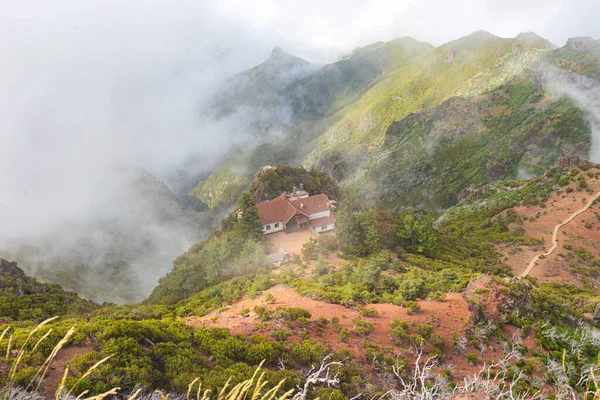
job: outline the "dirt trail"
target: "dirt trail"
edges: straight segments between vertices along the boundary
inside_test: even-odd
[[[47,398],[54,398],[56,388],[61,381],[66,367],[75,356],[84,354],[94,351],[93,347],[89,346],[73,346],[61,349],[53,360],[46,376],[42,383],[42,390]]]
[[[530,262],[527,268],[524,272],[519,275],[519,279],[526,277],[531,271],[534,267],[541,256],[545,257],[551,255],[558,246],[558,236],[560,228],[561,228],[569,223],[576,217],[589,209],[596,199],[600,198],[600,192],[597,192],[587,203],[583,208],[577,211],[566,219],[565,221],[560,223],[555,226],[553,231],[552,238],[552,246],[545,253],[536,255]]]

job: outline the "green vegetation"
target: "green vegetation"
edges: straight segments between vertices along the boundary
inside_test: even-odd
[[[487,361],[486,346],[505,350],[515,357],[479,374],[481,379],[502,376],[490,386],[522,398],[552,387],[556,393],[583,393],[596,385],[600,333],[590,318],[600,300],[597,290],[600,265],[589,245],[564,243],[558,257],[583,284],[537,283],[534,279],[516,280],[495,249],[497,245],[534,246],[542,242],[525,236],[527,223],[540,218],[553,191],[590,191],[598,175],[588,165],[568,171],[550,167],[562,156],[588,152],[590,128],[582,111],[569,99],[549,96],[528,70],[542,60],[592,77],[598,70],[596,42],[574,42],[554,52],[546,41],[531,35],[502,39],[480,32],[435,49],[410,40],[372,45],[285,86],[254,94],[251,86],[236,94],[241,106],[258,97],[266,106],[285,97],[291,105],[294,123],[278,143],[266,143],[235,156],[190,192],[216,210],[237,203],[237,207],[205,239],[174,260],[172,269],[143,304],[135,306],[95,305],[59,288],[13,272],[0,276],[0,358],[0,387],[11,389],[36,384],[61,346],[81,350],[69,363],[69,372],[59,385],[75,396],[110,394],[117,386],[123,396],[139,387],[146,394],[158,388],[175,395],[210,390],[205,398],[217,398],[220,389],[245,384],[241,397],[254,398],[248,388],[257,388],[266,396],[293,392],[307,383],[307,375],[325,359],[331,362],[335,385],[310,389],[308,399],[375,398],[409,388],[394,379],[410,380],[414,371],[428,371],[415,363],[452,358],[436,315],[421,300],[443,301],[448,292],[461,292],[476,278],[486,286],[466,291],[472,316],[453,340],[457,356],[478,367]],[[302,255],[273,272],[265,256],[266,245],[255,202],[270,199],[301,184],[312,194],[343,195],[337,214],[336,236],[322,236],[305,244]],[[354,313],[342,326],[340,316],[315,318],[306,308],[281,306],[271,292],[261,293],[276,285],[289,286],[308,299],[344,305]],[[456,389],[464,378],[440,363],[414,387],[422,391]],[[405,308],[391,323],[388,343],[377,343],[386,308],[380,317],[374,303],[388,303]],[[273,61],[248,73],[268,84]],[[226,326],[230,316],[244,322],[243,334],[209,326]],[[258,305],[228,315],[229,307],[244,297]],[[536,339],[525,347],[507,326],[515,327]],[[525,218],[512,208],[519,206],[540,206],[537,215]],[[339,250],[342,264],[328,265],[328,254]],[[282,161],[300,162],[303,158],[310,170],[282,165]],[[527,181],[498,182],[524,174],[539,176]],[[261,170],[254,181],[251,174],[267,162],[278,167]],[[269,129],[278,124],[268,121],[248,129]],[[304,61],[280,54],[294,65],[306,66]],[[54,315],[62,316],[35,328],[35,324]],[[323,98],[313,98],[316,88],[323,91]],[[277,383],[271,393],[263,382]],[[344,181],[341,191],[332,175]],[[397,398],[420,398],[414,392]],[[593,222],[584,222],[585,229],[594,229]]]
[[[366,213],[357,212],[351,210],[352,204],[346,203],[341,207],[337,216],[336,231],[336,235],[342,245],[342,251],[346,254],[359,257],[365,257],[371,254],[374,254],[380,250],[380,240],[374,213],[370,211]]]
[[[540,86],[531,70],[548,61],[568,71],[577,71],[593,77],[598,44],[586,43],[587,51],[573,50],[573,46],[552,50],[552,45],[543,39],[503,39],[484,32],[478,32],[435,49],[407,38],[371,46],[351,55],[347,60],[333,64],[301,78],[274,94],[278,100],[291,96],[292,111],[301,123],[282,126],[285,138],[260,146],[237,158],[233,166],[228,161],[193,193],[209,204],[233,204],[235,198],[226,191],[243,179],[237,193],[250,185],[251,174],[266,165],[303,162],[305,166],[325,171],[361,197],[381,209],[392,210],[413,205],[435,210],[455,204],[463,188],[526,175],[540,174],[561,156],[572,154],[585,155],[589,151],[591,130],[582,110],[565,98],[554,98],[552,93]],[[257,200],[269,198],[298,184],[303,177],[307,186],[312,177],[286,170],[285,175],[277,178],[279,187],[267,181],[265,189],[255,184]],[[314,189],[311,182],[311,191],[326,191],[330,189]],[[381,60],[373,65],[371,56]],[[263,93],[263,88],[247,92]],[[237,171],[246,171],[243,177]]]
[[[269,169],[261,170],[254,180],[250,191],[254,199],[258,202],[272,199],[278,196],[284,191],[291,192],[294,187],[299,189],[301,183],[305,189],[311,195],[323,193],[333,199],[337,198],[339,194],[339,189],[336,182],[328,175],[315,169],[307,170],[301,167],[297,168],[281,164]]]
[[[146,301],[150,303],[174,303],[200,291],[205,288],[234,277],[258,271],[269,266],[261,243],[263,239],[262,226],[259,221],[257,209],[249,193],[245,192],[240,197],[237,211],[230,214],[221,224],[221,228],[215,228],[206,240],[195,245],[187,252],[175,260],[173,270],[165,277],[160,280],[158,285]]]
[[[15,263],[13,273],[0,274],[0,321],[29,321],[40,322],[55,315],[79,315],[90,312],[98,308],[98,305],[80,298],[74,293],[63,290],[59,285],[39,283],[35,278],[25,276]],[[0,264],[4,261],[0,259]]]
[[[0,375],[0,388],[20,387],[30,390],[39,388],[38,377],[43,380],[51,363],[61,348],[81,345],[93,337],[94,348],[70,360],[70,374],[56,384],[73,395],[90,396],[109,392],[130,393],[138,389],[144,394],[158,387],[163,391],[182,394],[194,389],[212,398],[222,389],[231,388],[251,377],[256,382],[256,367],[265,366],[260,381],[277,382],[270,393],[294,393],[305,381],[305,377],[295,370],[320,362],[327,354],[324,349],[310,341],[284,345],[256,334],[248,339],[232,335],[225,329],[191,328],[174,319],[146,319],[150,314],[137,313],[137,319],[131,319],[106,310],[96,313],[89,321],[66,319],[45,322],[37,327],[9,326],[0,331],[0,349],[3,354],[12,354],[3,361],[11,370],[8,375]],[[361,373],[340,363],[347,357],[342,352],[331,359],[339,364],[336,368],[348,390],[360,390],[355,377]],[[284,362],[290,369],[280,370],[272,368],[278,362]],[[270,390],[257,383],[264,393]],[[20,349],[15,354],[9,349]],[[203,386],[193,386],[201,381]]]

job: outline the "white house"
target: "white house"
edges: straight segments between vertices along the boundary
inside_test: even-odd
[[[282,195],[270,201],[257,205],[258,210],[264,233],[267,234],[283,231],[287,233],[295,232],[304,229],[312,229],[318,233],[330,231],[335,229],[335,219],[332,214],[332,211],[335,207],[324,193],[312,196],[304,195],[298,197],[298,193],[295,189],[292,196]]]

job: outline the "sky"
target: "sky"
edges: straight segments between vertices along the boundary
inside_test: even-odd
[[[437,45],[482,29],[506,38],[531,30],[561,46],[572,36],[600,36],[600,0],[453,0],[346,0],[334,1],[318,0],[286,1],[264,0],[0,0],[0,241],[8,237],[63,233],[68,223],[95,218],[101,209],[117,207],[109,201],[120,186],[117,167],[126,164],[144,168],[172,186],[169,178],[184,166],[198,175],[208,171],[232,146],[244,141],[244,121],[233,119],[222,121],[205,120],[202,109],[229,76],[263,62],[276,45],[293,54],[318,63],[333,62],[357,47],[406,35]]]

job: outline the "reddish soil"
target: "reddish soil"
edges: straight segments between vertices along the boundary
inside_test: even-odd
[[[270,289],[253,299],[245,297],[238,302],[230,306],[226,312],[213,312],[203,317],[190,316],[185,318],[185,322],[192,326],[199,326],[227,328],[234,334],[241,333],[248,337],[257,333],[271,337],[272,332],[280,327],[293,333],[287,340],[293,342],[300,342],[301,326],[278,321],[263,322],[260,317],[252,311],[245,317],[241,315],[243,309],[251,310],[256,306],[262,306],[274,311],[278,307],[299,307],[308,310],[312,315],[310,324],[306,329],[310,339],[333,351],[347,349],[359,360],[363,359],[365,365],[369,365],[371,360],[364,360],[365,354],[362,343],[365,338],[357,335],[352,332],[354,318],[359,317],[374,325],[374,332],[366,338],[370,341],[378,343],[388,355],[394,357],[400,354],[410,358],[407,347],[398,347],[389,338],[390,324],[398,316],[410,324],[410,333],[415,333],[417,324],[426,323],[434,325],[434,331],[442,336],[446,343],[444,364],[452,364],[458,377],[478,371],[484,361],[496,361],[503,357],[502,349],[491,340],[484,352],[470,348],[466,352],[476,353],[480,366],[470,365],[466,360],[464,354],[456,354],[453,348],[454,335],[461,336],[470,322],[470,314],[467,301],[459,294],[449,294],[443,302],[418,301],[422,309],[414,315],[408,315],[403,307],[390,304],[371,304],[364,307],[377,309],[378,315],[374,317],[363,316],[357,309],[331,304],[301,296],[290,287],[278,286]],[[347,343],[342,342],[339,334],[331,324],[326,325],[322,333],[317,331],[315,322],[320,316],[330,320],[334,317],[339,317],[340,325],[350,331]],[[266,304],[264,300],[267,293],[272,294],[276,300],[274,304]]]
[[[535,256],[546,252],[552,245],[552,234],[555,227],[565,221],[576,212],[581,209],[600,192],[600,182],[596,179],[591,179],[586,176],[590,191],[577,191],[577,184],[573,183],[559,191],[554,193],[545,204],[546,208],[539,205],[531,206],[518,206],[513,209],[519,216],[525,219],[523,226],[526,236],[543,240],[544,245],[528,246],[522,246],[499,244],[495,248],[504,255],[504,262],[512,267],[514,275],[518,276],[526,272],[528,266]],[[557,240],[558,246],[551,255],[537,259],[528,274],[542,282],[550,282],[557,281],[581,284],[581,280],[572,270],[570,263],[561,256],[564,244],[571,245],[575,248],[582,247],[600,259],[600,223],[594,212],[600,212],[599,206],[596,202],[586,211],[577,216],[570,222],[558,229]],[[567,187],[574,190],[570,193],[565,192]]]
[[[42,384],[42,391],[47,398],[55,398],[55,392],[63,377],[65,369],[72,359],[76,356],[88,353],[94,350],[91,346],[75,346],[71,347],[67,347],[60,350],[52,362],[45,378]]]

